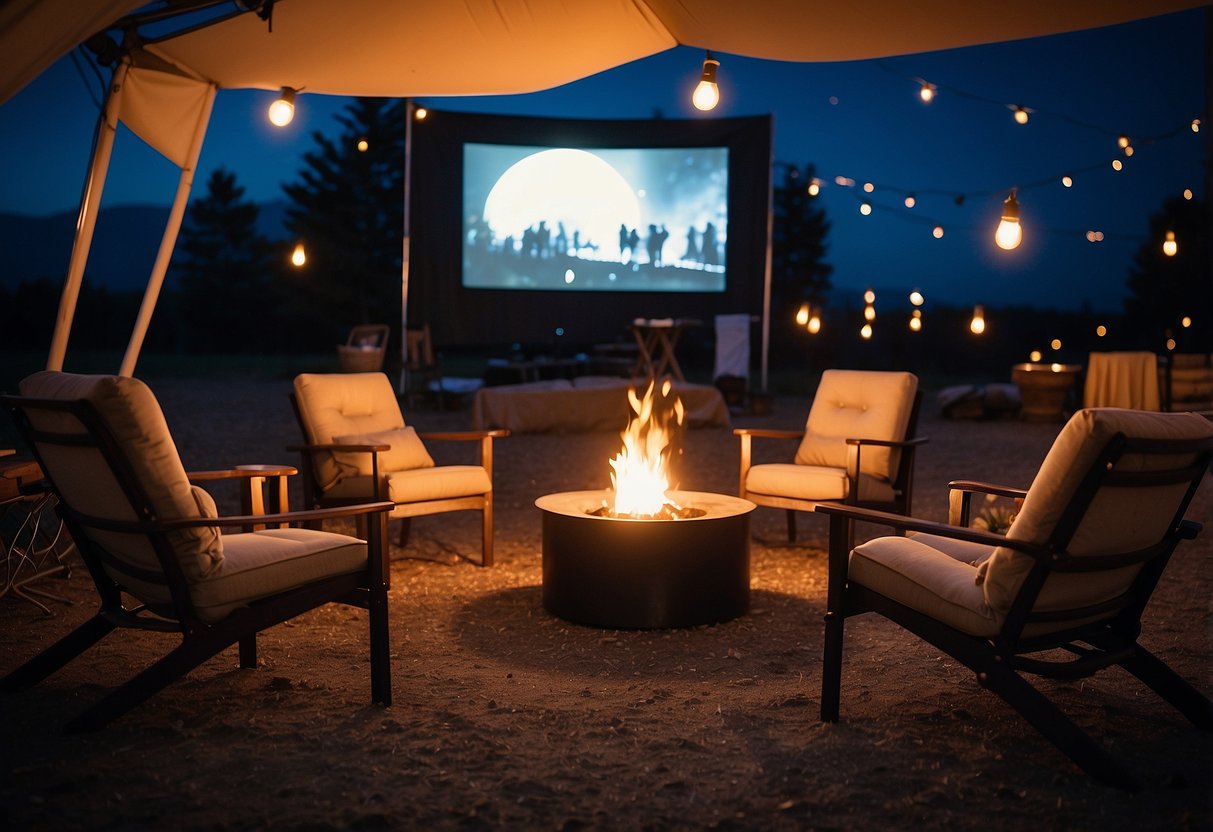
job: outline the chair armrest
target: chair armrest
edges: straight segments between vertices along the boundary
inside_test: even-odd
[[[84,525],[101,530],[130,533],[142,533],[190,528],[250,526],[256,524],[308,523],[307,522],[388,512],[395,508],[395,503],[390,501],[368,503],[320,509],[286,512],[262,515],[231,515],[214,518],[200,517],[145,521],[127,521],[93,517],[73,511],[69,512],[72,518]]]
[[[898,514],[831,502],[823,502],[816,505],[813,511],[852,521],[862,521],[891,527],[903,531],[914,531],[993,546],[1007,548],[1028,554],[1036,558],[1050,558],[1051,552],[1047,547],[1026,541],[1012,539],[978,529],[963,527],[899,515]]]
[[[949,523],[958,526],[968,526],[970,521],[970,511],[972,493],[983,493],[1010,498],[1023,499],[1028,491],[1024,489],[978,481],[962,480],[949,481]]]
[[[426,440],[449,441],[470,441],[481,440],[485,438],[502,438],[510,435],[510,431],[506,429],[496,429],[492,430],[470,431],[434,432],[418,433],[419,437]]]
[[[745,436],[778,439],[799,439],[804,437],[804,431],[758,428],[734,428],[733,434],[740,437]]]
[[[927,437],[916,437],[916,438],[904,440],[887,440],[864,438],[849,438],[845,439],[846,444],[851,445],[872,445],[876,446],[905,448],[914,447],[927,443],[930,439]]]
[[[351,444],[329,443],[313,443],[315,444],[293,445],[287,446],[285,450],[302,452],[321,451],[356,452],[384,452],[390,450],[391,445],[381,444]]]

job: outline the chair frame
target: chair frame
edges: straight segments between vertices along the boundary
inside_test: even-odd
[[[239,667],[254,668],[257,663],[256,633],[332,601],[368,609],[372,703],[391,705],[391,683],[388,620],[389,573],[386,552],[386,514],[394,505],[387,501],[314,511],[285,511],[268,514],[166,520],[157,518],[125,452],[90,402],[2,396],[0,400],[10,411],[42,465],[38,444],[96,448],[104,457],[140,519],[125,521],[93,517],[74,510],[50,478],[44,486],[60,500],[57,509],[73,539],[101,597],[99,611],[90,619],[0,680],[0,691],[13,692],[34,686],[118,628],[181,633],[181,644],[69,721],[64,730],[72,734],[100,729],[234,643],[239,645]],[[368,528],[366,569],[323,579],[252,602],[214,623],[201,620],[190,598],[187,581],[168,538],[172,532],[190,528],[301,524],[341,517],[361,518]],[[115,558],[89,538],[89,529],[145,535],[157,557],[159,569],[138,569],[124,562],[121,570],[146,582],[167,587],[171,603],[153,612],[143,605],[127,607],[122,598],[123,588],[103,568]],[[26,410],[69,412],[85,426],[87,433],[64,434],[34,429]],[[264,475],[261,471],[232,469],[231,476],[253,478]],[[203,479],[218,479],[217,472],[204,472]]]
[[[376,493],[369,498],[379,502],[388,499],[384,492],[385,482],[379,473],[379,454],[391,450],[389,445],[322,443],[305,443],[288,446],[287,450],[300,452],[304,505],[310,509],[321,509],[365,502],[364,498],[335,498],[325,497],[316,476],[315,456],[321,453],[344,452],[372,454],[372,480],[376,485]],[[401,520],[399,546],[407,546],[411,518],[460,510],[473,510],[481,512],[482,552],[478,566],[489,567],[493,565],[493,491],[484,494],[407,503],[393,503],[393,514]],[[491,482],[493,477],[493,439],[510,436],[510,431],[505,429],[475,431],[430,432],[417,434],[421,439],[432,441],[480,442],[478,462],[485,470]],[[293,391],[290,398],[301,434],[306,441],[308,433],[296,395]]]
[[[904,440],[884,440],[861,438],[847,438],[845,443],[856,448],[853,468],[848,468],[847,477],[852,486],[842,504],[890,511],[907,516],[911,510],[915,456],[917,447],[930,441],[925,437],[916,437],[920,410],[923,397],[921,390],[916,390]],[[788,542],[796,542],[796,511],[812,512],[822,501],[816,501],[747,492],[746,481],[752,465],[752,440],[756,438],[790,440],[802,440],[806,431],[753,428],[736,428],[733,432],[740,440],[739,496],[758,505],[786,509]],[[896,473],[891,483],[895,495],[892,501],[859,500],[858,477],[863,446],[898,448],[902,451]]]
[[[1157,693],[1201,729],[1213,731],[1213,703],[1137,641],[1144,609],[1178,543],[1196,537],[1201,526],[1182,518],[1213,458],[1213,440],[1186,441],[1133,439],[1117,433],[1096,458],[1046,543],[1037,545],[962,526],[936,523],[838,504],[821,503],[815,510],[830,516],[829,566],[821,706],[821,721],[838,721],[845,618],[871,611],[883,615],[964,664],[975,673],[979,684],[997,694],[1078,766],[1099,781],[1132,792],[1141,786],[1128,770],[1024,678],[1024,673],[1065,680],[1084,678],[1118,664]],[[995,639],[969,635],[848,579],[853,524],[857,519],[892,527],[900,533],[916,531],[1016,550],[1035,560]],[[1101,555],[1070,556],[1066,548],[1099,488],[1185,483],[1190,485],[1167,531],[1158,543],[1138,551]],[[1077,573],[1142,564],[1142,568],[1124,595],[1099,604],[1061,611],[1032,612],[1037,598],[1051,572]],[[1123,453],[1196,455],[1193,464],[1179,468],[1142,472],[1116,471],[1111,468]],[[989,493],[1009,497],[1023,497],[1025,490],[969,481],[954,481],[951,519],[966,524],[971,493]],[[1045,635],[1029,637],[1023,634],[1028,624],[1074,622],[1073,626]],[[1060,662],[1036,657],[1032,654],[1058,648],[1075,656]],[[1092,615],[1113,614],[1093,623],[1081,623]]]

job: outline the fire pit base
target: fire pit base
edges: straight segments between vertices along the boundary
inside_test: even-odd
[[[722,622],[746,613],[749,607],[749,514],[756,505],[737,497],[701,492],[670,492],[671,497],[681,505],[703,510],[703,516],[674,520],[651,520],[594,516],[589,513],[601,506],[608,493],[604,490],[550,494],[535,501],[543,513],[543,603],[547,612],[574,623],[617,629],[652,629],[685,627]]]

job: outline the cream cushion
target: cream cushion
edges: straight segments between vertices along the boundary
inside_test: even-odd
[[[850,482],[844,469],[814,465],[773,463],[752,466],[747,474],[745,486],[747,493],[760,494],[815,501],[836,501],[845,499],[850,491]],[[868,501],[891,501],[896,497],[889,481],[861,473],[859,479],[858,499]]]
[[[392,472],[382,476],[386,481],[386,495],[382,498],[398,503],[411,503],[488,494],[492,489],[492,483],[484,467],[471,465],[451,465]],[[372,477],[345,477],[326,491],[326,496],[337,498],[369,498],[374,492]],[[403,509],[398,508],[394,515],[399,517]]]
[[[1012,539],[1042,544],[1049,538],[1092,462],[1117,432],[1136,438],[1195,439],[1213,436],[1213,424],[1193,413],[1158,413],[1109,408],[1080,409],[1063,428],[1043,462],[1006,537]],[[1080,523],[1066,549],[1071,556],[1132,551],[1157,543],[1171,523],[1186,491],[1187,483],[1169,486],[1100,489]],[[1123,591],[1139,570],[1137,566],[1099,573],[1053,574],[1043,589],[1036,609],[1087,605],[1111,598]],[[988,605],[998,613],[1006,613],[1033,564],[1031,557],[1000,546],[982,566],[982,587]],[[1174,460],[1152,460],[1142,455],[1125,454],[1116,465],[1117,470],[1143,470]]]
[[[378,453],[378,471],[383,472],[398,471],[433,467],[435,463],[412,426],[365,434],[338,436],[333,440],[339,444],[360,445],[387,445],[389,450]],[[345,476],[372,476],[372,452],[346,452],[333,454]]]
[[[823,374],[806,423],[805,434],[794,460],[796,464],[849,469],[856,453],[855,448],[846,444],[847,437],[896,441],[904,439],[910,417],[917,388],[917,377],[910,373],[839,370],[827,370]],[[860,456],[861,473],[889,480],[900,458],[898,450],[881,447],[865,447]]]
[[[155,516],[164,520],[217,516],[212,498],[189,482],[158,402],[144,383],[138,379],[103,375],[80,375],[49,371],[31,374],[18,385],[22,396],[66,401],[89,400],[120,447]],[[65,501],[81,513],[100,518],[120,520],[140,520],[106,460],[94,449],[48,445],[37,448],[47,473],[61,491]],[[168,603],[167,587],[139,582],[121,568],[122,563],[158,572],[162,567],[146,536],[91,530],[88,535],[117,561],[104,567],[116,581],[150,607]],[[217,527],[173,531],[168,535],[174,556],[188,582],[201,581],[216,573],[224,561],[224,544]],[[31,411],[35,429],[84,434],[84,426],[72,414]]]
[[[314,530],[287,528],[229,535],[225,536],[225,557],[219,569],[204,581],[190,584],[189,591],[197,613],[204,621],[218,621],[236,609],[259,599],[300,587],[318,580],[365,569],[367,561],[367,546],[364,541],[344,535]]]
[[[299,374],[294,381],[296,403],[309,432],[308,441],[314,444],[336,443],[338,436],[362,436],[406,427],[390,380],[382,373],[352,373],[348,374]],[[333,454],[315,454],[316,476],[322,488],[328,488],[344,474]]]

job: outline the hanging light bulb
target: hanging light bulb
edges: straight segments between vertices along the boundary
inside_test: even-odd
[[[872,213],[872,206],[870,202],[864,201],[860,205],[859,210],[862,215],[867,216]]]
[[[933,99],[937,90],[936,86],[927,82],[923,81],[920,88],[919,95],[922,102],[926,103],[930,103]]]
[[[863,298],[866,304],[873,304],[875,300],[875,293],[871,288],[867,288],[864,293]]]
[[[1201,124],[1201,119],[1197,118],[1191,122],[1191,128],[1192,132],[1196,133],[1200,132]]]
[[[942,226],[935,226],[932,232],[933,237],[936,239],[941,239],[944,235],[944,230]]]
[[[364,137],[357,142],[356,148],[360,152],[365,152],[369,149],[369,145],[368,141]]]
[[[1122,133],[1118,138],[1118,147],[1123,148],[1121,149],[1128,147],[1130,144],[1130,140],[1128,136]]]
[[[700,80],[692,95],[692,104],[701,111],[710,111],[718,105],[720,97],[716,77],[719,61],[715,60],[708,50],[704,61]]]
[[[1009,105],[1013,112],[1013,118],[1017,124],[1024,125],[1028,123],[1029,119],[1029,110],[1019,105]]]
[[[1050,343],[1051,350],[1058,351],[1062,348],[1062,343],[1060,339],[1054,338]]]
[[[909,329],[913,332],[917,332],[921,331],[923,326],[922,313],[920,309],[914,309],[909,320]]]
[[[868,340],[872,337],[873,331],[871,324],[865,323],[860,331],[861,339]]]
[[[869,193],[874,192],[875,187],[873,183],[869,182],[865,182],[863,186],[864,192]]]
[[[1073,186],[1073,179],[1071,175],[1067,174],[1062,176],[1061,182],[1065,188],[1069,188]]]
[[[1123,151],[1125,156],[1128,157],[1132,157],[1135,151],[1132,145],[1130,145],[1125,147]]]
[[[1004,250],[1012,250],[1018,247],[1022,240],[1022,230],[1019,220],[1019,205],[1016,199],[1014,188],[1004,202],[1002,216],[995,234],[995,243]]]
[[[986,328],[983,306],[979,304],[974,307],[973,315],[969,327],[972,333],[976,335],[982,335]]]
[[[866,321],[870,322],[875,320],[876,316],[876,312],[874,306],[870,304],[865,306],[864,313],[864,317]]]
[[[820,192],[820,183],[818,179],[814,178],[808,186],[807,190],[808,196],[817,196]]]
[[[1192,190],[1190,188],[1186,188],[1183,192],[1183,198],[1188,201],[1192,200],[1194,195]]]
[[[810,334],[819,334],[822,324],[821,318],[819,313],[813,313],[808,322],[807,329]]]
[[[1190,316],[1184,316],[1181,320],[1181,326],[1184,328],[1190,328],[1192,324],[1192,320]]]
[[[305,249],[302,241],[298,241],[291,254],[290,260],[293,266],[297,268],[301,267],[305,264],[307,259]]]
[[[922,306],[924,302],[924,297],[918,289],[914,289],[909,295],[909,300],[912,305],[916,307]]]
[[[912,194],[908,194],[904,200],[904,204],[906,208],[913,208],[916,203],[916,197]]]
[[[267,117],[272,124],[278,127],[283,127],[289,124],[293,119],[295,111],[295,101],[296,91],[289,87],[282,87],[278,98],[271,103],[267,112]]]
[[[1170,258],[1176,255],[1178,247],[1174,231],[1168,230],[1165,236],[1165,240],[1162,247],[1163,253]]]
[[[1111,162],[1112,169],[1116,171],[1121,171],[1123,168],[1123,164],[1120,159],[1113,159]]]
[[[1097,337],[1104,338],[1107,334],[1107,327],[1101,324],[1096,327],[1096,333]]]
[[[1030,362],[1035,363],[1040,363],[1043,357],[1041,351],[1037,350],[1032,350],[1029,356]]]
[[[810,307],[808,303],[803,303],[797,311],[795,318],[796,324],[800,326],[806,326],[810,318]]]
[[[428,116],[428,109],[424,107],[418,106],[414,111],[414,119],[418,121],[424,121]]]

